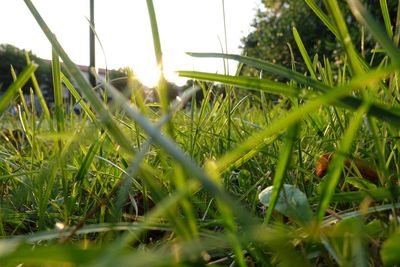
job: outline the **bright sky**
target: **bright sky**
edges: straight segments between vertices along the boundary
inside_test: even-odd
[[[225,47],[223,16],[223,0],[154,0],[163,53],[164,68],[167,79],[180,83],[185,82],[174,75],[175,70],[191,70],[224,73],[223,63],[221,59],[198,59],[187,56],[184,52],[221,52]],[[104,55],[97,42],[96,47],[96,65],[103,68],[107,65],[109,69],[127,66],[131,67],[141,80],[148,85],[153,85],[158,77],[146,0],[114,0],[112,1],[95,1],[95,22],[97,34],[104,48]],[[34,4],[73,61],[78,64],[88,65],[89,59],[89,0],[31,0]],[[27,8],[23,0],[0,1],[0,43],[7,43],[30,50],[39,57],[51,59],[51,47]],[[259,0],[224,0],[227,30],[228,53],[240,53],[240,39],[250,31],[250,25],[255,15]],[[236,63],[231,62],[229,67],[231,73],[235,73]]]

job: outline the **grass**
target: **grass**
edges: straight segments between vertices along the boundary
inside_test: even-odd
[[[8,103],[22,94],[19,88],[34,76],[35,66],[29,62],[0,100],[2,123],[0,162],[1,197],[0,208],[0,262],[2,266],[50,266],[54,265],[77,266],[273,266],[277,265],[322,266],[348,265],[365,266],[393,265],[400,262],[398,252],[398,185],[391,182],[399,176],[398,133],[400,122],[398,76],[399,49],[392,40],[396,33],[391,35],[386,2],[381,1],[385,27],[380,26],[357,1],[349,1],[349,5],[358,20],[375,38],[387,57],[375,67],[364,61],[357,47],[349,41],[346,25],[335,1],[327,1],[327,14],[311,1],[305,1],[345,47],[346,58],[340,66],[326,61],[311,60],[297,30],[292,30],[309,74],[298,73],[295,68],[288,69],[257,59],[221,53],[191,53],[190,56],[230,59],[287,79],[286,83],[233,75],[222,75],[180,70],[180,76],[193,78],[205,93],[205,99],[199,103],[192,100],[191,109],[184,108],[181,102],[168,102],[164,78],[159,85],[161,104],[157,109],[135,97],[132,103],[105,81],[113,100],[107,104],[98,97],[65,52],[30,1],[24,1],[53,47],[53,72],[55,108],[49,110],[45,102],[40,102],[44,114],[40,115],[22,99],[16,117],[7,112]],[[342,182],[344,159],[353,156],[362,157],[378,170],[380,183],[366,190],[352,182],[351,176]],[[61,83],[65,84],[77,102],[87,99],[82,105],[82,114],[67,113],[61,95]],[[326,177],[321,179],[315,175],[315,164],[320,154],[336,151]],[[161,48],[153,2],[147,0],[153,33],[157,63],[162,66]],[[222,82],[226,86],[231,97],[210,96],[218,90],[204,81]],[[266,208],[258,200],[259,192],[269,186],[274,186]],[[296,198],[289,198],[282,202],[281,197],[290,195],[293,188],[309,201],[305,203]],[[300,220],[295,210],[311,209],[312,217]],[[266,93],[279,95],[279,102],[268,101]],[[36,85],[30,96],[41,96],[40,88]],[[63,60],[68,76],[61,72],[59,59]],[[183,97],[190,100],[194,92],[189,90]]]

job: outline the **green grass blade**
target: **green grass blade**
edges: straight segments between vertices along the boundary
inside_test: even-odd
[[[303,74],[299,73],[278,65],[258,59],[245,56],[237,55],[233,54],[211,53],[194,53],[190,52],[186,54],[194,57],[207,58],[224,58],[234,60],[246,65],[251,66],[275,75],[289,79],[292,79],[298,82],[309,86],[321,91],[326,91],[330,89],[330,87],[324,84],[309,77],[304,76]]]
[[[386,31],[389,38],[392,39],[393,37],[393,33],[392,28],[391,21],[387,4],[387,0],[380,0],[380,4],[383,18],[385,26]]]
[[[160,78],[158,82],[158,88],[162,110],[165,115],[169,109],[168,85],[163,73],[163,62],[161,45],[160,38],[154,6],[152,0],[147,0],[147,6],[149,14],[153,38],[154,49],[155,57],[156,55],[157,66],[161,72]],[[188,228],[189,231],[180,231],[185,237],[185,234],[187,238],[191,236],[184,232],[192,232],[195,237],[197,230],[195,227],[192,227],[194,221],[193,210],[189,201],[185,199],[181,203],[185,216],[187,220],[181,222],[189,224],[182,229],[186,230]],[[175,173],[175,177],[174,182],[178,191],[185,187],[185,181],[182,180],[184,176],[181,170],[181,166],[176,166],[176,162],[172,162],[172,168]],[[170,119],[167,123],[167,132],[169,136],[174,137],[172,121]],[[177,218],[172,218],[172,221],[179,222]]]
[[[45,117],[49,122],[50,125],[51,120],[51,116],[45,99],[44,99],[43,95],[35,75],[34,72],[31,77],[32,84],[39,101],[40,104]],[[25,50],[25,55],[27,63],[28,64],[32,63],[29,57],[29,55]]]
[[[23,109],[28,115],[30,112],[27,104],[23,93],[22,88],[18,88],[19,97],[20,97],[21,104],[23,107]],[[11,65],[11,74],[13,78],[13,81],[16,81],[17,79],[17,74],[16,74],[14,69]]]
[[[311,101],[303,106],[288,113],[282,118],[277,119],[269,125],[266,129],[254,134],[245,141],[243,142],[230,152],[221,157],[217,163],[218,172],[223,172],[229,169],[233,163],[240,159],[244,154],[260,144],[264,144],[267,139],[276,135],[306,117],[306,115],[316,110],[321,106],[326,105],[343,96],[348,94],[352,91],[352,87],[343,87],[342,89],[330,90],[332,91]]]
[[[364,214],[362,210],[361,212],[358,208],[358,210],[346,212],[342,214],[340,219],[334,216],[329,216],[325,218],[322,224],[322,227],[328,227],[332,226],[332,224],[336,223],[340,220],[343,220],[351,218],[363,216]],[[400,203],[394,203],[389,204],[383,204],[370,207],[367,210],[367,214],[371,215],[371,214],[375,213],[379,213],[385,211],[392,210],[393,208],[397,208],[396,209],[400,207]],[[363,192],[351,192],[356,194],[361,193],[365,193]],[[366,195],[367,194],[364,194],[364,199]],[[361,200],[363,199],[359,198],[361,202]],[[377,189],[379,190],[383,189],[381,188],[382,189]]]
[[[317,212],[317,220],[320,222],[323,218],[331,200],[333,194],[341,176],[345,158],[349,153],[352,143],[359,129],[365,114],[366,114],[369,107],[369,103],[365,101],[365,104],[355,113],[353,118],[348,127],[342,138],[341,142],[339,146],[338,151],[333,157],[331,166],[328,171],[327,178],[327,182],[323,188],[321,195]]]
[[[33,64],[28,64],[18,76],[16,80],[9,86],[3,95],[0,99],[0,115],[4,112],[12,101],[13,97],[17,94],[19,88],[22,88],[27,82],[31,77],[31,76],[37,68],[37,65]]]
[[[160,71],[160,78],[158,84],[158,91],[159,91],[161,106],[165,114],[168,110],[168,106],[169,102],[168,97],[168,88],[167,83],[164,77],[163,70],[163,66],[162,51],[159,33],[157,21],[153,1],[151,0],[146,0],[150,21],[152,31],[154,51],[157,63],[157,67]]]
[[[393,42],[387,34],[383,27],[377,23],[373,17],[361,3],[357,0],[348,0],[349,6],[353,14],[360,23],[366,27],[375,39],[386,51],[392,60],[392,64],[396,65],[398,68],[400,65],[400,50],[395,46]]]
[[[154,50],[157,64],[161,71],[163,71],[162,51],[159,33],[156,16],[154,7],[153,2],[152,0],[146,0],[149,16],[151,25],[153,40]]]
[[[79,168],[79,169],[74,178],[74,181],[81,183],[84,181],[87,174],[95,156],[99,149],[102,145],[105,137],[104,133],[100,138],[93,143],[88,150]]]
[[[189,78],[216,82],[220,82],[226,84],[236,86],[245,89],[249,89],[254,90],[261,91],[273,94],[284,95],[288,97],[293,97],[297,95],[295,90],[290,86],[286,84],[277,82],[250,77],[233,76],[217,74],[208,73],[192,71],[178,71],[178,75]]]
[[[292,29],[293,35],[300,52],[307,67],[309,71],[312,78],[316,80],[317,78],[316,74],[311,61],[305,47],[297,30],[294,26]]]
[[[38,211],[38,227],[41,229],[45,229],[46,225],[45,220],[46,222],[46,217],[48,205],[51,198],[51,194],[53,190],[56,179],[58,164],[54,164],[47,168],[43,168],[40,174],[38,181],[38,185],[35,191],[35,195],[37,196],[38,200],[37,213]]]
[[[90,108],[89,106],[84,100],[68,79],[62,72],[61,74],[61,79],[71,94],[75,99],[76,101],[82,108],[85,113],[93,123],[94,121],[95,123],[96,119],[95,115],[93,112]]]
[[[394,32],[393,41],[396,47],[397,46],[399,45],[400,33],[400,5],[397,6],[396,22],[394,24]]]
[[[315,2],[315,0],[305,0],[305,1],[307,4],[319,18],[336,37],[340,36],[339,35],[337,27],[334,25],[328,15],[325,14],[322,10]]]
[[[239,160],[244,154],[261,144],[267,142],[268,138],[272,137],[278,134],[288,127],[301,120],[309,114],[320,107],[320,106],[332,104],[338,99],[350,94],[351,91],[361,88],[364,88],[373,81],[365,78],[361,79],[354,79],[347,85],[333,89],[321,96],[309,102],[303,106],[293,110],[292,112],[288,113],[282,118],[278,118],[265,129],[253,135],[230,152],[221,157],[217,164],[220,172],[228,170],[232,164]],[[379,76],[377,74],[375,82],[379,82]],[[368,77],[371,78],[371,72]]]
[[[160,76],[158,81],[157,88],[160,100],[162,110],[164,114],[168,113],[170,101],[169,96],[169,86],[167,81],[164,76],[163,60],[162,55],[162,51],[159,33],[157,21],[153,1],[151,0],[146,0],[147,4],[150,21],[152,31],[154,50],[155,55],[157,64],[157,68],[158,68],[160,72]],[[174,132],[173,134],[174,128],[171,120],[167,124],[167,132],[169,136],[174,137]]]
[[[61,72],[59,58],[55,51],[53,49],[52,58],[52,67],[53,85],[54,95],[55,111],[55,115],[57,128],[57,132],[62,132],[64,129],[64,118],[63,97],[61,78],[60,74]]]
[[[325,4],[331,15],[335,23],[338,30],[339,35],[339,39],[344,47],[349,60],[350,65],[354,75],[359,75],[364,72],[361,64],[360,63],[357,51],[355,49],[344,18],[340,9],[337,1],[326,1]]]
[[[273,180],[273,190],[270,198],[270,202],[268,208],[265,220],[267,224],[271,218],[276,204],[279,196],[280,191],[285,180],[285,175],[287,174],[287,170],[289,165],[293,148],[298,132],[299,124],[295,124],[288,128],[286,135],[284,143],[280,152],[278,164],[276,168],[275,173]]]
[[[400,192],[400,187],[393,187],[389,188],[379,188],[372,190],[364,191],[360,191],[346,192],[336,193],[332,196],[331,200],[335,202],[343,203],[360,202],[366,198],[370,198],[374,200],[375,201],[383,201],[389,199],[395,199],[398,197],[398,193],[396,192]]]
[[[328,85],[324,84],[309,77],[277,65],[254,58],[231,54],[211,53],[187,53],[190,55],[196,57],[205,57],[226,58],[238,61],[242,63],[268,72],[279,76],[294,80],[300,83],[311,87],[320,92],[325,93],[333,89]],[[400,110],[393,107],[389,109],[383,105],[377,103],[373,103],[368,111],[368,115],[373,116],[400,127]],[[376,81],[377,77],[381,77],[378,79],[383,79],[390,74],[396,71],[397,67],[395,65],[391,65],[386,68],[369,71],[368,74],[364,74],[355,78],[358,80],[363,80],[367,81],[370,79]],[[362,100],[352,96],[346,96],[337,101],[343,107],[349,108],[352,110],[358,109],[362,104]]]

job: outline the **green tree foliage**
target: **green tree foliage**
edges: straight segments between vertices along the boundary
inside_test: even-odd
[[[4,91],[11,84],[13,80],[11,72],[11,66],[15,70],[17,74],[27,65],[26,60],[25,51],[18,48],[9,44],[0,44],[0,91]],[[32,61],[39,65],[39,66],[35,74],[38,81],[44,94],[49,98],[52,91],[52,82],[51,65],[47,62],[40,58],[36,56],[31,52],[27,52],[30,59]],[[25,85],[23,89],[24,93],[29,93],[29,88],[32,87],[31,81]]]
[[[121,92],[127,97],[132,97],[137,92],[141,92],[144,98],[148,97],[149,92],[145,92],[145,87],[130,67],[124,67],[117,70],[108,70],[108,77],[112,85]],[[174,83],[169,81],[166,81],[168,89],[168,97],[170,101],[173,101],[176,97],[180,93],[182,89]],[[158,96],[155,95],[152,97],[157,100]],[[152,89],[154,90],[149,90],[155,94],[155,88]]]
[[[131,93],[128,91],[134,90],[139,88],[143,85],[142,84],[138,79],[136,75],[132,69],[128,67],[124,67],[117,70],[109,70],[108,73],[108,77],[113,86],[120,91],[124,93]]]
[[[245,55],[261,59],[282,65],[290,68],[292,63],[289,45],[293,48],[293,52],[296,64],[297,71],[305,71],[306,69],[299,51],[296,46],[292,32],[292,28],[296,27],[309,54],[312,58],[316,53],[320,57],[326,57],[333,63],[341,60],[342,50],[340,43],[336,41],[335,37],[319,19],[303,0],[263,0],[261,7],[258,11],[252,25],[254,29],[252,32],[242,39],[242,48]],[[355,44],[361,47],[362,31],[359,25],[355,20],[348,8],[346,2],[342,0],[341,8],[346,20],[350,33]],[[381,9],[379,1],[364,0],[363,2],[376,17],[378,20],[381,19]],[[367,33],[364,37],[365,45],[365,55],[371,56],[370,50],[375,47],[375,43]],[[388,0],[388,7],[392,18],[395,18],[397,0]],[[261,75],[256,70],[244,67],[242,73],[254,76]],[[324,10],[324,1],[316,0],[317,4]],[[365,59],[369,61],[370,57]]]
[[[246,37],[242,39],[244,53],[248,56],[258,58],[289,67],[291,64],[291,57],[288,43],[293,47],[295,43],[292,33],[292,27],[296,27],[303,39],[303,41],[308,49],[310,54],[314,54],[318,51],[320,53],[325,53],[329,50],[333,51],[337,48],[333,37],[317,18],[314,18],[312,12],[303,1],[296,1],[285,0],[281,1],[263,1],[264,8],[258,10],[256,17],[253,22],[254,30]],[[253,75],[259,75],[255,70],[245,69],[243,69]]]

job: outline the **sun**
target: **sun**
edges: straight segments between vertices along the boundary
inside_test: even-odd
[[[161,72],[159,68],[147,65],[148,66],[143,66],[135,71],[135,73],[138,79],[146,86],[151,87],[155,87],[158,83],[160,79],[161,75]]]
[[[134,69],[135,74],[138,80],[144,85],[148,87],[153,88],[157,86],[160,80],[161,76],[161,71],[159,67],[147,65],[139,68]],[[179,76],[177,75],[176,71],[172,70],[168,68],[164,68],[163,73],[164,77],[168,82],[172,82],[178,86],[182,86],[186,84],[187,79]]]

